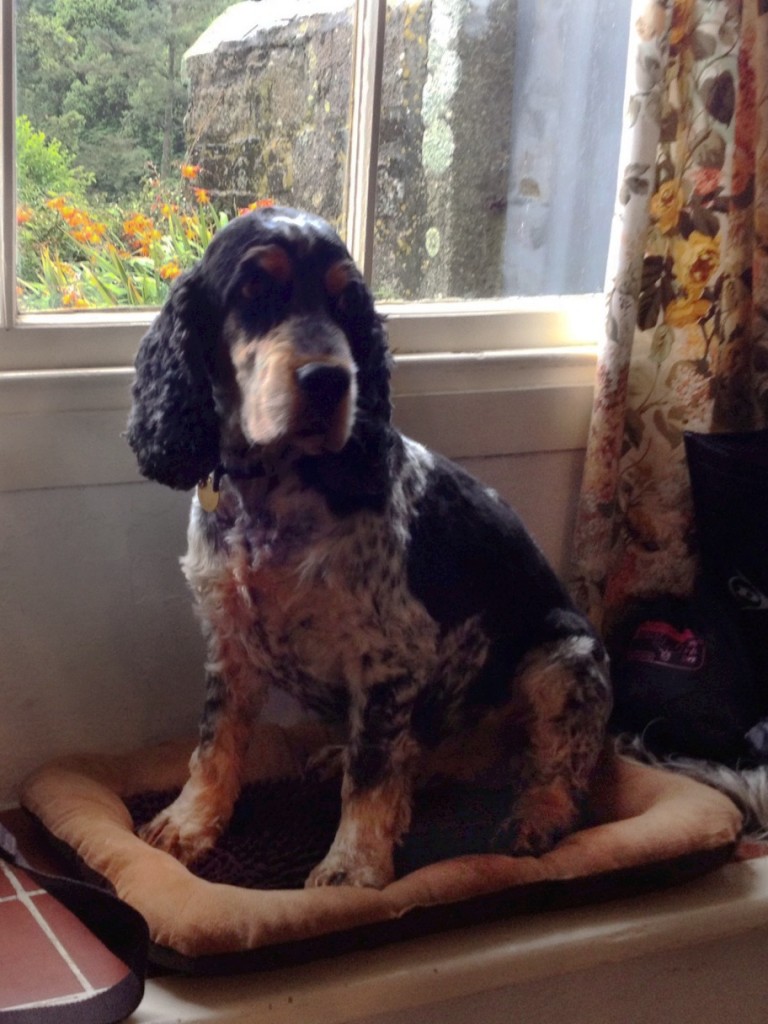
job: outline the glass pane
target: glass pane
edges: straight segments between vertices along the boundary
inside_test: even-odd
[[[17,194],[19,307],[25,310],[159,304],[174,277],[199,257],[214,230],[253,205],[276,202],[314,209],[341,229],[352,66],[353,0],[266,0],[233,4],[226,0],[17,0]]]
[[[379,298],[399,300],[574,294],[602,291],[615,188],[622,115],[630,3],[617,0],[388,0],[374,251],[374,286]]]

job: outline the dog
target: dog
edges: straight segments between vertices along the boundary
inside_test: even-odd
[[[392,425],[390,358],[383,319],[342,241],[324,219],[288,208],[270,206],[239,217],[216,234],[199,263],[179,277],[139,347],[127,435],[143,475],[176,489],[196,489],[182,567],[196,603],[207,643],[206,699],[188,780],[177,799],[142,830],[145,839],[189,865],[212,847],[229,820],[238,795],[252,728],[270,686],[281,687],[321,719],[343,723],[347,736],[341,759],[341,816],[332,846],[305,884],[384,887],[394,878],[393,853],[409,828],[414,788],[433,778],[513,780],[515,794],[493,846],[512,855],[540,855],[577,826],[601,749],[611,704],[608,659],[602,644],[512,510],[498,496],[448,460],[400,434]]]

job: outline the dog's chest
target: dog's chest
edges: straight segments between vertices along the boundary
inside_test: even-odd
[[[291,693],[308,707],[333,717],[345,714],[351,698],[380,682],[405,682],[417,691],[439,675],[445,679],[447,699],[455,701],[484,660],[488,648],[478,624],[469,622],[446,636],[408,588],[406,560],[408,520],[391,509],[385,516],[367,512],[341,519],[334,518],[317,495],[287,491],[274,496],[268,508],[255,517],[240,517],[229,527],[224,542],[212,547],[199,509],[193,512],[189,553],[182,563],[224,671],[251,672]]]
[[[435,648],[437,628],[422,606],[409,595],[403,571],[402,554],[376,521],[362,521],[348,535],[321,535],[298,551],[285,551],[280,543],[267,547],[245,572],[247,597],[242,608],[246,630],[255,642],[250,654],[254,664],[262,664],[281,685],[303,698],[323,687],[362,688],[392,672],[399,674],[428,663]]]

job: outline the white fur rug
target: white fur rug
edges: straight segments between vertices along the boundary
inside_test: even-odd
[[[675,756],[660,758],[649,752],[640,737],[622,736],[617,741],[618,750],[623,754],[645,763],[663,767],[684,774],[719,790],[731,798],[744,814],[744,834],[746,839],[761,842],[768,842],[768,764],[753,768],[734,769],[715,762]]]

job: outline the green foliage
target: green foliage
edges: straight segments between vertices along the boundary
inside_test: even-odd
[[[173,279],[200,258],[213,234],[228,222],[228,214],[214,210],[206,191],[193,186],[199,167],[181,166],[173,183],[163,182],[154,176],[146,180],[140,196],[132,206],[95,209],[87,201],[76,202],[71,195],[55,195],[33,207],[20,207],[19,234],[21,264],[18,282],[20,305],[27,310],[161,304]]]
[[[36,254],[47,248],[57,251],[65,258],[75,258],[77,249],[58,215],[45,203],[53,195],[67,196],[70,202],[82,202],[93,177],[75,163],[73,155],[56,140],[48,140],[43,133],[35,130],[27,118],[22,116],[16,121],[17,165],[17,204],[24,242],[19,248],[19,272],[22,278],[34,273],[37,262]]]
[[[16,122],[17,169],[18,185],[17,195],[20,204],[34,206],[43,199],[55,194],[69,194],[75,197],[82,197],[92,182],[92,175],[76,164],[74,156],[59,141],[47,139],[43,132],[35,130],[26,116],[19,116]]]
[[[118,202],[138,192],[148,164],[159,167],[164,177],[170,175],[172,163],[181,161],[185,149],[182,126],[187,96],[180,72],[183,52],[216,15],[228,6],[227,0],[18,0],[17,45],[18,75],[18,111],[49,138],[60,139],[92,176],[89,192],[107,202]]]
[[[229,5],[229,0],[17,0],[17,190],[20,302],[26,309],[160,303],[173,277],[200,255],[208,238],[227,218],[196,197],[193,184],[177,180],[185,149],[183,122],[187,99],[181,74],[182,54],[212,20]]]

